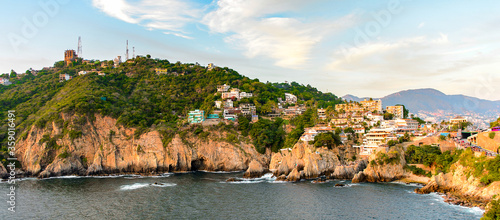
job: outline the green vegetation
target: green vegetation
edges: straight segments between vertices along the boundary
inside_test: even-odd
[[[284,146],[285,136],[286,134],[283,128],[283,122],[284,122],[281,118],[277,118],[273,121],[266,119],[261,119],[257,122],[252,125],[249,133],[253,140],[253,143],[256,149],[260,153],[264,153],[266,148],[270,148],[274,152],[276,152]]]
[[[394,117],[394,115],[390,113],[386,112],[388,113],[384,113],[383,116],[384,120],[392,120]]]
[[[496,134],[495,132],[490,132],[489,134],[489,138],[492,139],[494,139]]]
[[[405,158],[408,164],[423,164],[430,167],[435,166],[435,173],[443,172],[445,173],[450,172],[451,165],[457,162],[461,165],[466,168],[466,173],[467,177],[473,176],[479,179],[482,184],[487,185],[495,181],[500,181],[500,156],[491,159],[484,156],[477,157],[472,150],[468,149],[464,150],[457,150],[453,152],[447,151],[442,153],[438,147],[426,145],[421,147],[410,145],[405,152]]]
[[[369,162],[373,165],[376,164],[380,165],[389,164],[399,164],[401,154],[396,150],[392,150],[387,153],[381,152],[377,152],[376,157],[376,159]]]
[[[450,166],[457,161],[462,152],[461,150],[453,151],[455,152],[446,151],[442,153],[439,147],[435,146],[427,145],[420,147],[412,145],[406,149],[405,154],[405,158],[408,164],[423,164],[426,166],[435,166],[436,170],[436,173],[441,172],[445,173],[449,172]]]
[[[315,136],[313,143],[314,146],[317,147],[322,147],[324,146],[328,148],[328,149],[332,149],[337,146],[342,144],[340,136],[336,133],[329,132],[327,133],[321,133]]]
[[[69,133],[69,138],[72,140],[79,138],[82,136],[82,131],[80,131],[70,130]]]
[[[53,68],[40,71],[36,77],[29,73],[22,75],[20,79],[12,79],[13,85],[0,87],[0,120],[6,120],[8,110],[15,110],[18,133],[26,137],[28,129],[34,124],[39,128],[53,129],[51,122],[66,129],[71,139],[76,139],[82,136],[81,127],[95,121],[95,114],[116,118],[119,125],[136,128],[135,138],[152,129],[158,130],[162,136],[163,146],[167,146],[178,131],[187,112],[194,109],[202,109],[208,114],[213,112],[214,101],[221,98],[216,92],[217,85],[226,84],[243,91],[253,93],[253,97],[234,102],[255,104],[258,115],[266,115],[275,106],[278,98],[284,98],[284,93],[292,93],[298,97],[298,104],[305,104],[308,109],[305,114],[294,118],[289,121],[260,119],[255,125],[245,121],[238,128],[244,136],[250,135],[259,152],[264,152],[266,147],[275,151],[284,147],[291,147],[297,142],[306,127],[312,126],[317,122],[316,107],[333,109],[334,105],[342,101],[332,93],[323,93],[308,85],[302,85],[295,82],[289,83],[263,83],[256,79],[249,79],[226,67],[208,71],[205,67],[195,64],[171,63],[167,60],[153,59],[145,57],[133,58],[134,63],[122,63],[118,68],[101,67],[101,62],[96,61],[86,64],[79,59],[67,68],[62,61],[55,63]],[[75,116],[71,129],[67,129],[69,123],[61,118],[62,113]],[[0,125],[0,145],[6,143],[6,125]],[[89,71],[93,69],[106,73],[106,76],[99,76],[95,73],[78,76],[78,71]],[[46,137],[43,142],[51,148],[58,148],[54,138]],[[156,75],[154,68],[166,68],[171,74]],[[74,79],[59,82],[59,74],[70,74]],[[283,128],[288,123],[294,126],[292,132],[286,134]],[[202,130],[195,130],[196,134],[205,138],[209,136]],[[109,136],[110,142],[115,134],[111,130]],[[0,154],[5,154],[7,149],[3,149]]]
[[[294,118],[290,120],[290,125],[296,126],[295,127],[291,132],[287,134],[284,144],[285,149],[286,148],[290,148],[294,146],[304,132],[304,128],[311,127],[315,125],[316,124],[317,116],[317,110],[312,108],[311,109],[307,109],[303,114]]]
[[[498,199],[493,199],[488,205],[489,209],[488,210],[481,219],[482,220],[493,220],[500,219],[500,200]]]
[[[67,158],[71,156],[71,153],[66,150],[68,149],[66,149],[62,152],[64,153],[59,154],[58,157],[62,159],[63,159]]]
[[[469,176],[472,175],[480,180],[481,183],[488,185],[493,182],[500,180],[500,156],[496,156],[494,159],[490,159],[485,156],[476,157],[473,152],[469,149],[467,149],[460,158],[459,163],[463,166],[467,168],[467,172],[465,173]]]
[[[405,168],[406,170],[410,171],[414,174],[417,175],[430,177],[432,176],[431,172],[426,171],[420,168],[413,165],[406,165]]]
[[[491,122],[490,125],[491,128],[495,127],[500,126],[500,117],[495,121]]]
[[[419,125],[426,124],[426,122],[420,118],[418,117],[414,117],[411,119],[418,121]]]

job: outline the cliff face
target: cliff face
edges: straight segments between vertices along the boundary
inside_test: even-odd
[[[428,184],[422,188],[414,190],[418,193],[426,193],[435,192],[448,193],[462,200],[468,201],[469,205],[477,205],[482,206],[500,192],[500,181],[496,181],[486,186],[482,185],[478,179],[471,175],[472,176],[467,177],[466,168],[461,165],[458,162],[453,165],[451,172],[445,174],[441,173],[432,177]]]
[[[377,163],[371,162],[368,164],[367,168],[360,172],[355,175],[352,180],[353,183],[362,182],[388,182],[400,179],[408,175],[404,169],[406,162],[404,158],[404,153],[402,149],[394,147],[387,152],[383,150],[369,156],[369,161],[374,161]]]
[[[336,179],[353,179],[355,175],[362,171],[366,169],[367,165],[367,164],[366,160],[359,160],[361,161],[357,161],[355,164],[344,166],[336,166],[334,172],[331,176],[331,178]]]
[[[63,135],[63,129],[54,124],[43,129],[32,127],[26,138],[18,142],[18,158],[27,174],[44,177],[70,174],[87,175],[131,172],[144,174],[173,171],[205,170],[210,171],[227,171],[246,170],[250,161],[254,160],[264,165],[269,164],[269,157],[256,152],[253,145],[242,143],[236,146],[217,139],[213,140],[209,138],[202,140],[188,135],[182,138],[177,134],[168,145],[164,147],[161,136],[158,131],[151,131],[141,135],[136,139],[134,135],[135,129],[116,126],[116,120],[109,117],[102,117],[96,114],[96,119],[93,123],[87,122],[81,126],[82,135],[73,139],[67,134]],[[64,120],[72,122],[68,127],[73,126],[74,116],[63,116]],[[45,141],[41,141],[48,134],[55,142]]]
[[[316,178],[322,175],[329,175],[335,171],[335,167],[339,164],[338,156],[332,151],[325,148],[316,148],[304,142],[300,141],[293,147],[291,151],[284,149],[279,152],[272,155],[271,162],[269,166],[270,169],[280,180],[297,181],[301,179],[307,179]]]

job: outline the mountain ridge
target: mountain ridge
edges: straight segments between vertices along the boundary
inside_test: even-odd
[[[381,99],[384,107],[399,104],[403,104],[412,112],[418,112],[423,111],[434,112],[443,111],[451,113],[460,114],[468,112],[474,112],[480,114],[484,114],[497,112],[500,107],[500,101],[492,101],[464,95],[460,94],[448,95],[438,90],[430,88],[425,88],[421,89],[412,89],[399,91],[377,99]],[[348,94],[341,97],[346,100],[360,101],[369,98],[364,97],[363,98]]]

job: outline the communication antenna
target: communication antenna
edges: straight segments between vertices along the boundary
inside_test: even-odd
[[[135,47],[133,47],[133,57],[131,58],[135,58]]]
[[[126,60],[130,59],[129,58],[128,42],[128,39],[126,42]]]
[[[81,38],[79,35],[78,39],[78,43],[77,56],[81,58],[82,56],[82,47]]]

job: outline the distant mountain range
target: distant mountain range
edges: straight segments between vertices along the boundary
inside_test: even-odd
[[[500,101],[491,101],[468,96],[462,95],[447,95],[435,89],[415,89],[413,90],[406,90],[394,93],[384,97],[380,98],[384,107],[398,104],[402,104],[413,113],[417,113],[422,111],[431,112],[437,112],[442,111],[457,114],[463,114],[467,112],[474,112],[480,114],[499,114],[500,110]],[[351,95],[346,95],[341,98],[346,100],[361,101],[368,98],[362,98]]]

